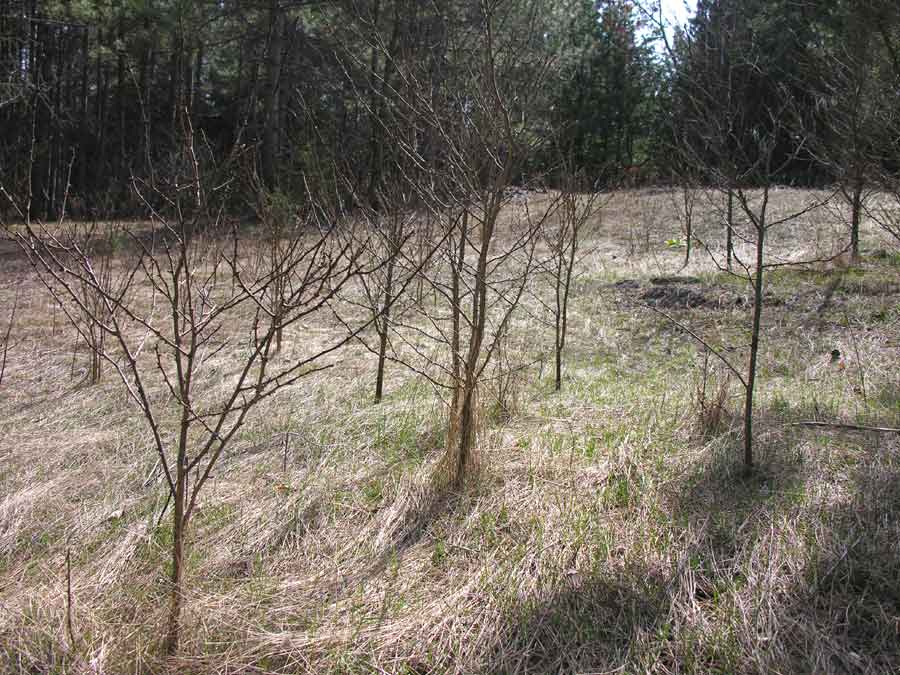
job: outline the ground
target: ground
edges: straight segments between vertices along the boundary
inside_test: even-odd
[[[645,189],[614,194],[596,222],[576,281],[562,393],[553,392],[550,328],[539,322],[535,303],[513,323],[507,356],[521,366],[500,402],[494,380],[480,390],[478,471],[462,493],[435,492],[431,478],[442,452],[446,410],[431,386],[411,372],[392,365],[382,405],[373,405],[374,357],[356,346],[340,354],[333,369],[312,376],[259,408],[206,489],[190,535],[184,643],[173,673],[886,673],[900,670],[900,447],[898,434],[792,426],[813,420],[899,427],[900,259],[887,241],[867,225],[859,264],[833,259],[847,240],[834,206],[810,213],[773,231],[770,261],[821,261],[773,269],[767,280],[756,418],[757,469],[747,476],[742,467],[740,390],[715,357],[670,319],[677,320],[744,367],[752,296],[745,282],[718,269],[706,251],[722,251],[715,194],[703,195],[695,225],[699,241],[686,268],[675,192]],[[85,384],[86,355],[34,275],[13,250],[3,249],[0,308],[20,294],[20,310],[0,399],[0,669],[4,672],[160,672],[161,647],[171,526],[159,515],[166,498],[148,433],[110,370],[98,386]],[[327,321],[291,329],[282,358],[290,359],[341,326]],[[778,189],[773,204],[784,213],[823,194]],[[225,379],[234,353],[223,352],[203,380],[210,388]],[[536,278],[533,293],[548,292]]]

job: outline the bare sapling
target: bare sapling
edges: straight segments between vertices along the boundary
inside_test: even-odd
[[[385,374],[387,361],[395,359],[389,353],[393,323],[404,316],[408,303],[406,293],[411,281],[418,277],[422,267],[434,252],[434,243],[430,249],[418,247],[423,256],[418,262],[413,257],[415,253],[407,248],[424,216],[416,210],[413,194],[397,184],[377,189],[377,209],[364,205],[359,215],[365,227],[359,230],[366,237],[368,261],[378,271],[359,277],[363,293],[360,303],[371,317],[377,341],[374,347],[361,338],[364,344],[377,358],[374,401],[380,404],[384,395]]]
[[[90,385],[100,384],[102,374],[103,355],[107,333],[101,327],[109,321],[107,304],[91,283],[82,279],[76,286],[81,295],[81,301],[70,310],[64,294],[60,295],[52,285],[50,289],[63,311],[74,311],[69,321],[75,326],[77,334],[87,347],[89,360],[86,378]],[[76,243],[70,240],[69,245],[79,248],[90,256],[97,277],[104,288],[112,288],[116,279],[113,264],[115,250],[122,232],[121,227],[113,223],[103,223],[86,226],[82,242]],[[76,231],[83,228],[75,227]]]
[[[725,192],[725,200],[726,204],[724,221],[726,232],[726,271],[730,273],[733,269],[734,231],[734,192],[731,188],[727,188]]]
[[[473,463],[478,386],[536,266],[535,247],[545,214],[539,207],[514,197],[510,188],[519,181],[526,162],[541,141],[531,114],[550,104],[546,84],[555,60],[546,40],[548,18],[540,2],[487,0],[440,14],[441,48],[461,57],[435,82],[429,63],[405,58],[380,40],[369,46],[392,63],[391,87],[384,94],[383,131],[399,153],[397,174],[408,177],[417,198],[432,215],[442,242],[441,264],[432,266],[422,280],[437,300],[436,307],[419,306],[401,323],[395,323],[395,336],[414,356],[416,371],[430,374],[431,383],[448,393],[449,415],[446,458],[441,474],[454,487],[461,488]],[[441,349],[422,349],[423,339]]]
[[[745,469],[750,472],[754,464],[753,416],[762,333],[766,269],[788,265],[816,262],[772,255],[768,249],[770,233],[775,229],[797,221],[801,217],[829,203],[832,197],[812,198],[804,205],[788,213],[772,214],[770,208],[771,191],[785,171],[805,150],[809,134],[802,118],[797,115],[795,103],[787,90],[779,89],[780,99],[765,108],[765,123],[744,128],[736,123],[737,117],[714,96],[702,90],[686,96],[696,124],[680,149],[685,161],[698,169],[706,182],[726,198],[728,231],[740,242],[751,247],[752,257],[746,260],[737,248],[727,247],[725,259],[710,247],[706,249],[717,268],[743,279],[751,289],[753,299],[748,360],[743,368],[738,367],[719,349],[679,322],[689,334],[703,343],[737,378],[744,390],[743,417],[743,458]],[[779,140],[786,137],[795,139],[789,152],[779,154]],[[731,206],[736,205],[741,218],[736,218]],[[675,321],[670,315],[660,312],[670,320]]]
[[[550,252],[542,267],[550,281],[553,294],[550,303],[541,302],[549,311],[554,332],[554,387],[557,392],[562,388],[563,359],[568,332],[569,306],[573,283],[577,276],[576,269],[585,255],[584,246],[588,238],[596,229],[599,224],[600,211],[605,203],[602,194],[594,189],[582,174],[573,172],[564,164],[558,200],[547,208],[556,211],[545,220],[542,238]]]
[[[694,239],[694,208],[697,196],[697,190],[688,177],[683,177],[678,195],[680,199],[676,209],[680,217],[685,247],[685,256],[682,266],[682,270],[689,265],[692,251],[692,246]]]
[[[164,644],[166,654],[177,653],[182,634],[182,615],[189,587],[185,577],[190,526],[203,492],[224,452],[235,443],[254,408],[277,392],[334,363],[327,358],[355,337],[356,330],[287,360],[276,356],[278,334],[327,311],[342,287],[361,274],[361,247],[353,237],[336,238],[337,222],[331,209],[311,204],[299,210],[304,220],[276,250],[269,248],[262,262],[251,240],[237,240],[221,209],[228,196],[206,184],[201,167],[205,161],[196,150],[188,116],[182,115],[183,145],[171,168],[172,191],[134,179],[133,188],[146,207],[151,221],[151,230],[128,229],[130,254],[119,257],[117,274],[104,276],[96,266],[93,252],[78,245],[78,238],[59,236],[58,231],[27,219],[24,228],[9,230],[53,293],[91,316],[106,338],[98,343],[99,357],[117,373],[132,404],[139,410],[152,437],[171,505],[172,536],[169,599]],[[216,356],[223,352],[240,355],[237,370],[225,387],[209,387],[204,379]],[[99,310],[84,302],[84,287],[99,301]],[[161,389],[169,394],[161,398],[156,392]]]
[[[274,354],[282,352],[284,327],[280,318],[285,312],[286,295],[290,278],[284,271],[295,252],[294,247],[298,244],[297,229],[301,224],[301,219],[295,211],[295,205],[290,202],[283,193],[270,190],[251,168],[250,173],[250,193],[254,199],[253,204],[258,220],[255,259],[252,269],[258,274],[271,276],[272,282],[266,286],[264,301],[278,326],[275,332]],[[233,252],[239,247],[235,231],[232,242]],[[235,282],[240,279],[240,275],[232,275]]]

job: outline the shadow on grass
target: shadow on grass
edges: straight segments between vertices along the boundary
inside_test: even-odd
[[[636,644],[642,643],[647,635],[655,633],[666,618],[669,611],[667,587],[664,579],[642,566],[637,565],[625,570],[617,570],[613,573],[599,571],[583,580],[573,576],[559,584],[561,589],[548,598],[522,602],[511,610],[507,621],[499,633],[491,637],[491,646],[484,655],[479,672],[495,674],[522,673],[582,673],[621,672]]]
[[[836,672],[900,672],[900,449],[896,440],[886,443],[846,468],[846,492],[821,511],[811,539],[809,561],[802,583],[798,583],[797,593],[802,601],[796,608],[798,615],[792,623],[797,633],[795,640],[813,647],[820,656],[819,667]]]
[[[728,628],[733,642],[733,669],[764,666],[784,672],[857,673],[900,672],[900,448],[897,439],[828,431],[835,444],[829,449],[821,431],[779,435],[773,431],[768,437],[774,448],[758,447],[759,464],[748,476],[742,469],[738,444],[725,444],[680,483],[673,510],[678,521],[703,533],[692,552],[696,603],[717,613],[730,604],[746,617],[769,614],[758,634],[739,624]],[[779,422],[779,411],[762,410],[758,427],[764,433]],[[696,654],[705,664],[701,672],[712,670],[711,655]],[[726,597],[725,604],[713,611],[720,597]],[[798,451],[802,441],[807,455]]]

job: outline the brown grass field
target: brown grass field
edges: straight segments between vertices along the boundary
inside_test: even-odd
[[[900,434],[791,426],[791,422],[819,420],[885,427],[900,427],[900,256],[869,223],[863,230],[863,260],[850,267],[836,261],[778,268],[768,275],[756,419],[758,469],[748,478],[741,472],[740,391],[711,360],[703,398],[704,350],[648,305],[648,296],[743,364],[749,337],[750,288],[719,270],[699,245],[685,270],[675,192],[620,191],[602,208],[575,286],[563,392],[553,393],[551,329],[541,321],[540,303],[530,299],[516,316],[505,355],[519,370],[501,411],[492,380],[480,391],[479,471],[463,493],[436,497],[428,485],[444,443],[446,408],[426,380],[390,365],[384,403],[373,406],[374,357],[357,345],[338,353],[333,368],[302,381],[259,407],[205,489],[190,535],[184,639],[179,658],[164,662],[160,642],[165,618],[171,525],[157,519],[166,497],[148,432],[109,367],[97,386],[85,385],[87,354],[30,269],[8,244],[0,251],[0,330],[17,292],[21,302],[0,401],[0,672],[19,673],[687,673],[897,673],[900,663]],[[770,260],[828,259],[843,248],[847,235],[835,208],[816,210],[772,232]],[[296,358],[342,329],[325,318],[290,329],[282,359]],[[694,228],[711,249],[720,250],[722,235],[710,197],[699,199]],[[243,346],[237,339],[207,366],[202,387],[224,386]],[[779,188],[772,207],[786,212],[817,194]],[[652,278],[674,274],[691,283],[653,284]],[[533,279],[533,294],[550,292],[543,279]],[[71,636],[66,624],[71,581]]]

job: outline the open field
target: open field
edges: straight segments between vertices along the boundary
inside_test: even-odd
[[[675,192],[623,190],[605,204],[575,285],[562,393],[553,393],[551,329],[539,321],[540,303],[526,299],[510,330],[509,358],[523,366],[501,406],[489,380],[480,393],[478,475],[462,494],[435,493],[430,480],[445,443],[446,408],[426,380],[390,365],[384,402],[372,405],[374,358],[356,344],[335,355],[336,367],[303,380],[259,407],[201,495],[188,550],[185,632],[180,657],[167,665],[179,673],[890,673],[900,668],[900,435],[791,426],[791,422],[821,420],[884,427],[900,427],[900,256],[869,225],[863,229],[863,261],[851,268],[835,262],[780,268],[768,275],[756,424],[758,467],[750,477],[742,474],[739,391],[697,343],[652,308],[651,304],[721,346],[741,365],[749,338],[750,288],[717,269],[701,246],[684,270]],[[129,673],[163,671],[160,644],[167,602],[170,520],[157,521],[166,499],[149,433],[109,368],[98,386],[84,384],[86,354],[34,275],[12,251],[0,251],[0,309],[20,294],[20,312],[0,400],[0,672],[33,673]],[[830,258],[844,247],[845,235],[834,213],[821,209],[772,232],[770,261]],[[339,323],[325,319],[291,328],[279,359],[296,359],[343,330]],[[243,344],[238,339],[211,359],[199,387],[225,387]],[[717,251],[723,235],[708,201],[697,201],[696,236]],[[787,189],[773,192],[773,209],[789,210],[812,195]],[[712,421],[698,401],[706,362],[706,400],[722,391],[723,408]],[[538,277],[531,292],[549,292]]]

